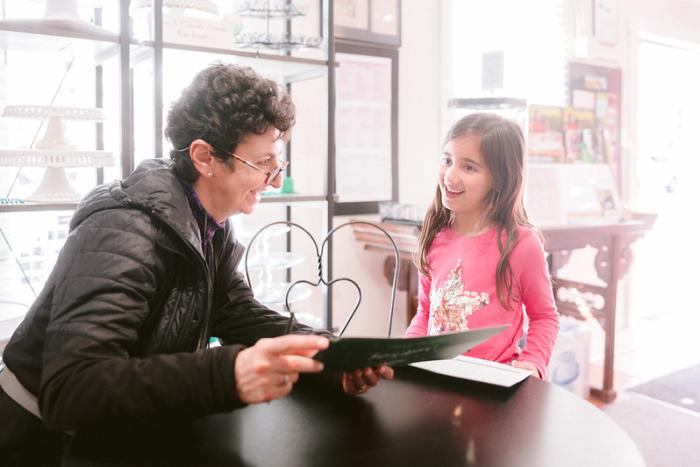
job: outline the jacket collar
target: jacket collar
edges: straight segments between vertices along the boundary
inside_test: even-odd
[[[183,182],[183,187],[192,211],[199,228],[202,239],[202,244],[206,244],[210,242],[217,230],[223,230],[226,222],[222,223],[217,222],[202,205],[198,195],[190,185]]]
[[[203,257],[199,227],[190,207],[184,186],[171,170],[172,162],[162,159],[151,159],[142,162],[131,175],[122,180],[118,180],[98,187],[81,201],[71,221],[71,231],[92,214],[100,210],[120,208],[135,208],[143,211],[169,226],[179,236],[188,243]]]

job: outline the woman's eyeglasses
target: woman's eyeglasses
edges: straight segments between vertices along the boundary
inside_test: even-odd
[[[265,184],[271,184],[274,179],[283,171],[284,171],[290,163],[287,161],[282,161],[274,168],[268,171],[267,171],[244,159],[234,153],[227,153],[232,157],[252,168],[265,174],[266,174]]]
[[[268,171],[263,169],[232,152],[222,151],[210,144],[211,147],[220,152],[228,155],[238,160],[248,166],[252,168],[265,174],[266,175],[265,184],[270,185],[276,177],[289,166],[289,161],[285,161],[279,162],[276,167]]]

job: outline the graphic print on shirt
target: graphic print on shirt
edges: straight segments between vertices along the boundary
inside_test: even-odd
[[[489,294],[484,292],[465,291],[462,280],[461,259],[459,259],[455,268],[451,270],[447,280],[443,283],[442,287],[430,292],[430,309],[428,335],[436,335],[448,332],[455,332],[468,330],[468,319],[471,314],[489,303]]]

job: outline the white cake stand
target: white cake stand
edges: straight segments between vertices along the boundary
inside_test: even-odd
[[[74,120],[103,121],[104,117],[103,109],[97,108],[70,107],[64,106],[37,105],[26,104],[24,105],[8,105],[4,107],[2,117],[39,118],[46,118],[55,117],[66,118]]]
[[[46,0],[46,5],[43,18],[39,19],[12,19],[0,21],[0,25],[23,29],[44,28],[85,33],[101,38],[114,40],[118,35],[115,33],[82,20],[78,14],[78,0]]]
[[[238,2],[237,7],[238,14],[242,16],[252,17],[265,19],[272,18],[281,18],[288,19],[300,16],[305,16],[308,10],[308,5],[297,5],[285,0],[243,0]]]
[[[66,137],[63,119],[69,119],[87,121],[103,121],[103,109],[91,108],[67,107],[36,105],[8,105],[3,111],[3,116],[25,118],[49,118],[46,131],[42,139],[31,149],[0,149],[0,166],[21,167],[47,167],[44,175],[36,191],[27,197],[26,201],[41,203],[69,203],[78,201],[81,196],[71,185],[65,173],[65,167],[103,167],[113,165],[112,153],[108,151],[88,150],[77,150]]]
[[[82,196],[71,185],[65,173],[65,167],[93,167],[97,168],[114,165],[111,152],[105,151],[86,151],[51,149],[18,149],[16,150],[0,150],[0,166],[17,167],[46,167],[43,177],[36,190],[24,199],[30,202],[59,204],[77,202]]]

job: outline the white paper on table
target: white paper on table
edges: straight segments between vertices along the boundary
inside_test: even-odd
[[[503,364],[481,359],[474,358],[461,355],[452,359],[427,361],[412,363],[411,366],[443,375],[490,384],[506,387],[510,387],[522,381],[533,373],[533,372]]]

